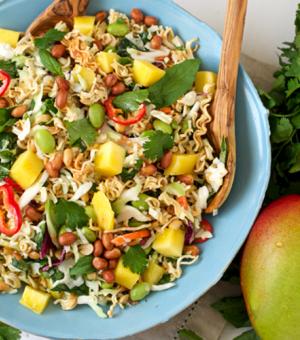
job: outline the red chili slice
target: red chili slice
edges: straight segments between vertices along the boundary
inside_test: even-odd
[[[10,75],[4,71],[0,69],[0,97],[5,93],[10,83],[11,79]]]
[[[211,233],[212,235],[213,233],[213,226],[205,219],[204,218],[201,222],[201,228],[205,231],[207,231]],[[206,237],[202,238],[204,237],[199,237],[194,240],[195,243],[203,243],[205,242],[210,239]]]

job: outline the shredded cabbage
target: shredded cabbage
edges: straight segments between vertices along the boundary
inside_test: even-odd
[[[132,218],[138,221],[144,222],[149,221],[149,218],[143,214],[137,209],[131,206],[127,205],[125,205],[120,213],[117,218],[117,221],[118,223],[126,221],[126,222],[128,221]]]

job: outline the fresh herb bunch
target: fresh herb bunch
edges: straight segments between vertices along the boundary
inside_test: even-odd
[[[292,193],[300,193],[300,92],[300,64],[299,60],[300,56],[300,3],[296,15],[295,24],[296,28],[294,41],[290,43],[284,43],[284,47],[280,49],[281,53],[279,58],[280,68],[274,75],[275,81],[269,94],[260,89],[260,94],[264,104],[269,109],[270,113],[269,119],[271,128],[272,160],[272,170],[270,182],[266,197],[266,203],[282,195]]]

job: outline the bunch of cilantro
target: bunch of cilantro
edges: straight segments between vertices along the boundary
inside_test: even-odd
[[[280,49],[281,53],[279,58],[280,68],[274,75],[275,80],[272,88],[269,94],[260,89],[260,94],[264,105],[268,108],[270,113],[269,118],[271,129],[272,161],[272,171],[269,186],[266,197],[266,202],[273,200],[285,194],[296,193],[300,193],[300,3],[296,15],[295,26],[296,26],[294,42],[289,43],[284,43],[284,47]]]

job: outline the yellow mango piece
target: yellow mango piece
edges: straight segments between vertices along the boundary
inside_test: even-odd
[[[148,87],[152,85],[158,81],[165,75],[165,71],[157,67],[151,63],[147,61],[138,60],[134,60],[133,67],[133,76],[134,80],[136,83],[145,87]]]
[[[63,292],[54,291],[50,291],[51,298],[52,297],[55,299],[59,299],[63,297]]]
[[[113,52],[107,52],[101,51],[103,52],[99,52],[96,56],[96,61],[98,65],[101,69],[103,71],[106,73],[109,73],[113,71],[113,69],[112,64],[119,59],[119,55]]]
[[[217,74],[213,72],[209,71],[198,71],[196,75],[196,83],[195,81],[196,88],[196,92],[200,93],[203,92],[204,92],[204,86],[208,84],[215,85],[210,88],[210,92],[212,95],[215,91],[217,79]]]
[[[19,39],[20,33],[15,31],[6,29],[0,28],[0,43],[6,43],[10,45],[11,47],[15,48]]]
[[[172,175],[174,176],[188,174],[193,174],[194,168],[196,164],[199,157],[199,154],[174,154],[173,153],[171,162],[169,166],[165,171],[164,174],[167,175]]]
[[[90,91],[96,77],[95,73],[92,69],[84,67],[81,66],[77,64],[74,68],[72,72],[73,77],[75,81],[80,82],[81,85],[84,91]]]
[[[108,177],[114,176],[119,174],[122,172],[123,164],[125,157],[125,149],[119,145],[111,141],[101,144],[95,158],[95,170],[98,174],[103,176]]]
[[[128,268],[123,265],[122,257],[119,261],[114,273],[115,275],[115,282],[128,289],[132,289],[133,287],[139,279],[140,277],[140,275],[136,273],[134,273]]]
[[[114,213],[113,211],[109,200],[103,192],[100,191],[94,194],[94,195],[91,203],[93,208],[94,208],[99,228],[103,229],[104,230],[112,230],[114,227]]]
[[[29,286],[26,286],[23,293],[22,297],[20,301],[20,304],[38,314],[42,314],[46,307],[47,307],[50,300],[50,294],[35,289]]]
[[[81,16],[77,17],[74,17],[74,30],[78,30],[81,34],[88,36],[91,36],[93,32],[95,20],[95,16]]]
[[[165,270],[162,266],[158,265],[155,261],[150,261],[147,268],[143,274],[142,277],[143,281],[144,281],[152,285],[155,284],[157,284],[161,279],[165,272]]]
[[[162,233],[158,234],[152,245],[152,248],[162,255],[169,257],[180,257],[182,254],[184,244],[185,232],[181,229],[177,229],[165,228]]]
[[[20,155],[14,163],[10,171],[10,177],[24,189],[24,190],[28,188],[36,181],[44,167],[43,161],[31,150],[27,150]]]

